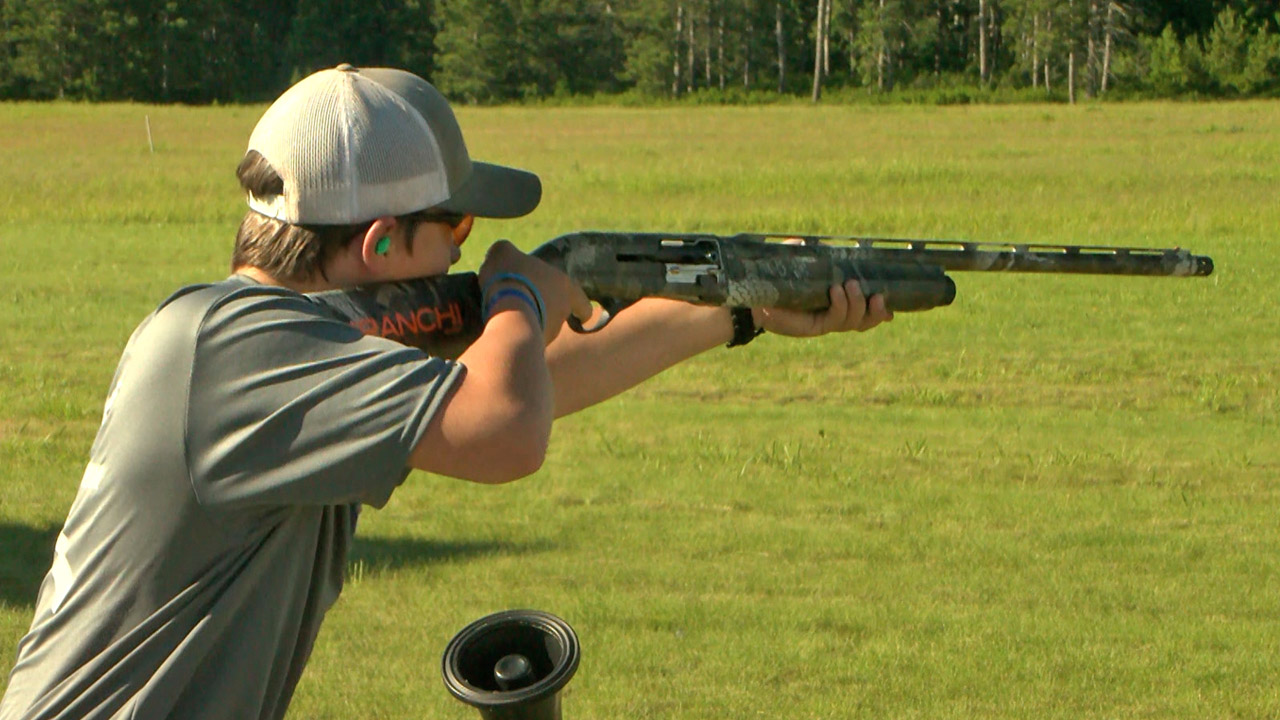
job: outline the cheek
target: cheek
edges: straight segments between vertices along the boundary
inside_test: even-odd
[[[449,264],[453,262],[455,245],[447,234],[435,234],[428,231],[419,233],[416,239],[413,263],[417,265],[430,266],[434,268],[442,263]]]
[[[421,274],[440,274],[448,271],[451,266],[458,261],[460,254],[457,247],[450,242],[445,243],[433,238],[433,242],[425,244],[416,251],[418,255],[414,264],[418,266]]]

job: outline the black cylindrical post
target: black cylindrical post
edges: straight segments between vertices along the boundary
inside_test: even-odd
[[[449,642],[443,657],[443,678],[448,691],[461,701],[477,708],[484,720],[561,720],[559,692],[576,672],[580,654],[577,636],[569,625],[555,615],[535,610],[510,610],[487,616],[468,625]]]

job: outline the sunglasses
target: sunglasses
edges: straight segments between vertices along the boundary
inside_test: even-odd
[[[471,228],[470,216],[464,213],[456,213],[437,210],[425,210],[409,215],[414,223],[443,223],[452,229],[455,244],[461,246],[469,235]]]

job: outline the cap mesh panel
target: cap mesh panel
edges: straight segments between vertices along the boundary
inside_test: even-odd
[[[400,215],[428,207],[449,197],[443,164],[435,138],[417,112],[386,89],[353,73],[335,71],[315,74],[287,91],[266,113],[250,139],[250,148],[258,150],[285,180],[285,196],[275,202],[250,205],[277,218],[295,223],[344,224],[360,222],[384,215]]]

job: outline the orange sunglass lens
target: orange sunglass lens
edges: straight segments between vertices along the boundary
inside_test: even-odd
[[[474,220],[474,216],[469,214],[464,216],[460,222],[452,228],[452,234],[455,245],[460,246],[464,243],[471,231]]]

